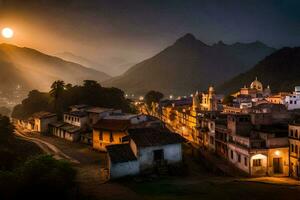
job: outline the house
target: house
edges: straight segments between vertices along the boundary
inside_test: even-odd
[[[300,123],[296,122],[294,122],[289,124],[289,135],[290,153],[290,176],[295,178],[299,178],[300,176],[300,135]]]
[[[90,107],[86,109],[85,108],[85,112],[89,115],[88,116],[89,121],[88,122],[89,126],[91,126],[98,122],[99,120],[112,114],[121,114],[122,112],[121,110],[117,110],[110,108],[94,107]]]
[[[185,140],[177,134],[166,131],[159,130],[151,128],[137,128],[135,129],[128,129],[128,135],[124,140],[126,144],[108,145],[107,149],[109,161],[109,170],[111,178],[118,178],[124,176],[131,175],[135,175],[141,173],[147,172],[151,172],[161,168],[162,166],[167,167],[167,166],[177,164],[182,162],[182,144]]]
[[[114,144],[118,144],[122,143],[122,138],[127,135],[127,131],[131,124],[129,120],[125,120],[107,119],[100,119],[93,127],[93,148],[97,150],[104,151],[106,151],[106,146],[109,145]]]
[[[48,133],[48,126],[49,124],[57,121],[57,115],[52,113],[46,112],[38,112],[33,114],[32,118],[34,121],[33,131],[40,133]]]
[[[54,122],[49,124],[49,129],[50,131],[54,136],[62,138],[67,140],[73,142],[79,141],[80,137],[81,129],[79,126],[77,126],[64,122]]]
[[[136,175],[140,173],[139,164],[139,163],[130,146],[127,142],[126,144],[121,144],[111,145],[107,146],[108,160],[108,167],[111,180],[112,179],[113,179],[125,176]]]
[[[228,141],[228,161],[238,168],[251,176],[289,176],[289,148],[287,136],[287,130],[284,128],[280,130],[274,125],[270,126],[264,126],[260,128],[251,131],[248,136],[236,134],[237,135],[230,135]]]
[[[88,116],[87,112],[83,111],[71,111],[69,112],[65,112],[63,117],[63,121],[66,123],[71,124],[71,125],[83,128],[84,126],[86,129],[88,121]]]
[[[284,103],[286,106],[288,110],[300,109],[300,86],[296,86],[295,89],[295,90],[292,94],[288,95],[284,98]]]

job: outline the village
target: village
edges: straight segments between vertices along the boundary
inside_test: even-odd
[[[140,112],[138,114],[124,113],[120,110],[82,105],[71,106],[68,111],[63,114],[63,118],[59,121],[56,114],[45,112],[34,113],[29,119],[13,119],[19,136],[43,139],[42,135],[59,138],[69,143],[80,143],[90,147],[97,158],[97,151],[106,160],[96,167],[104,181],[123,177],[150,174],[165,175],[174,170],[178,172],[183,169],[183,146],[189,144],[189,148],[193,148],[200,152],[201,159],[212,164],[221,171],[229,175],[240,175],[246,177],[290,177],[296,179],[300,177],[299,166],[299,150],[300,124],[298,120],[300,105],[300,87],[296,87],[294,92],[283,92],[272,94],[270,86],[264,87],[260,81],[256,78],[249,87],[245,86],[232,95],[229,101],[225,102],[226,97],[216,93],[213,87],[209,87],[208,91],[203,93],[197,92],[189,97],[177,99],[166,99],[159,102],[152,102],[152,106],[147,106],[142,100],[132,102]],[[219,160],[229,166],[225,168],[221,166],[214,160]],[[59,156],[63,158],[69,157],[63,153]]]

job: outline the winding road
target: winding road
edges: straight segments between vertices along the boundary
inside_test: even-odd
[[[74,159],[62,152],[62,151],[52,144],[43,140],[33,137],[28,136],[28,135],[21,130],[20,129],[16,129],[14,134],[24,140],[32,142],[39,146],[46,154],[51,155],[56,159],[61,160],[63,159],[69,161],[73,163],[77,164],[81,163],[78,160]]]

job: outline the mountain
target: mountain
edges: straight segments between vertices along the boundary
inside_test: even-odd
[[[272,92],[287,91],[292,91],[296,85],[300,85],[300,47],[288,48],[290,47],[286,47],[276,51],[262,60],[252,68],[246,72],[239,75],[220,85],[217,89],[226,93],[231,93],[236,91],[246,84],[249,85],[256,76],[265,86],[270,85]]]
[[[66,61],[60,58],[48,55],[40,52],[36,50],[24,47],[20,47],[8,44],[0,44],[0,78],[1,82],[0,87],[0,91],[12,91],[19,85],[28,90],[33,89],[38,89],[44,91],[48,91],[52,82],[59,79],[63,80],[67,83],[79,84],[86,79],[92,79],[100,82],[111,78],[106,74],[83,66],[76,63]]]
[[[81,56],[76,55],[70,52],[61,52],[63,53],[58,53],[54,55],[68,61],[77,63],[87,67],[95,69],[106,72],[107,73],[112,76],[117,76],[123,73],[129,69],[132,65],[137,64],[134,62],[130,62],[118,57],[110,58],[110,64],[100,64],[96,62],[85,58]]]
[[[191,34],[187,34],[180,38],[172,45],[168,47],[156,55],[135,65],[122,75],[112,79],[103,83],[105,85],[118,87],[124,89],[127,93],[143,94],[152,89],[160,91],[166,94],[188,94],[197,90],[202,90],[207,88],[210,84],[215,85],[219,84],[232,77],[250,68],[253,64],[257,62],[274,51],[275,49],[269,47],[260,42],[246,43],[237,43],[230,45],[224,44],[222,41],[210,46],[197,39]]]
[[[81,56],[76,55],[70,52],[61,52],[63,53],[58,53],[54,55],[67,61],[68,61],[72,62],[77,63],[84,66],[95,69],[101,69],[101,71],[106,71],[105,69],[106,67],[98,63],[85,58]]]

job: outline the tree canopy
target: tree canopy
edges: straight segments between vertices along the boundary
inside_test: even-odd
[[[68,109],[69,106],[79,104],[85,104],[93,106],[105,107],[119,109],[123,110],[125,112],[131,112],[132,110],[130,103],[124,96],[124,92],[117,88],[106,88],[101,86],[98,82],[91,80],[85,80],[83,85],[77,85],[73,86],[70,84],[66,84],[62,81],[56,81],[52,84],[51,89],[48,93],[40,92],[36,90],[29,92],[28,97],[22,101],[22,103],[14,107],[12,114],[12,117],[17,118],[26,118],[30,117],[33,113],[41,111],[47,111],[57,113],[59,116]]]
[[[153,91],[150,91],[146,94],[144,98],[146,103],[148,107],[152,107],[151,106],[153,102],[158,103],[164,96],[161,92],[152,90]]]

